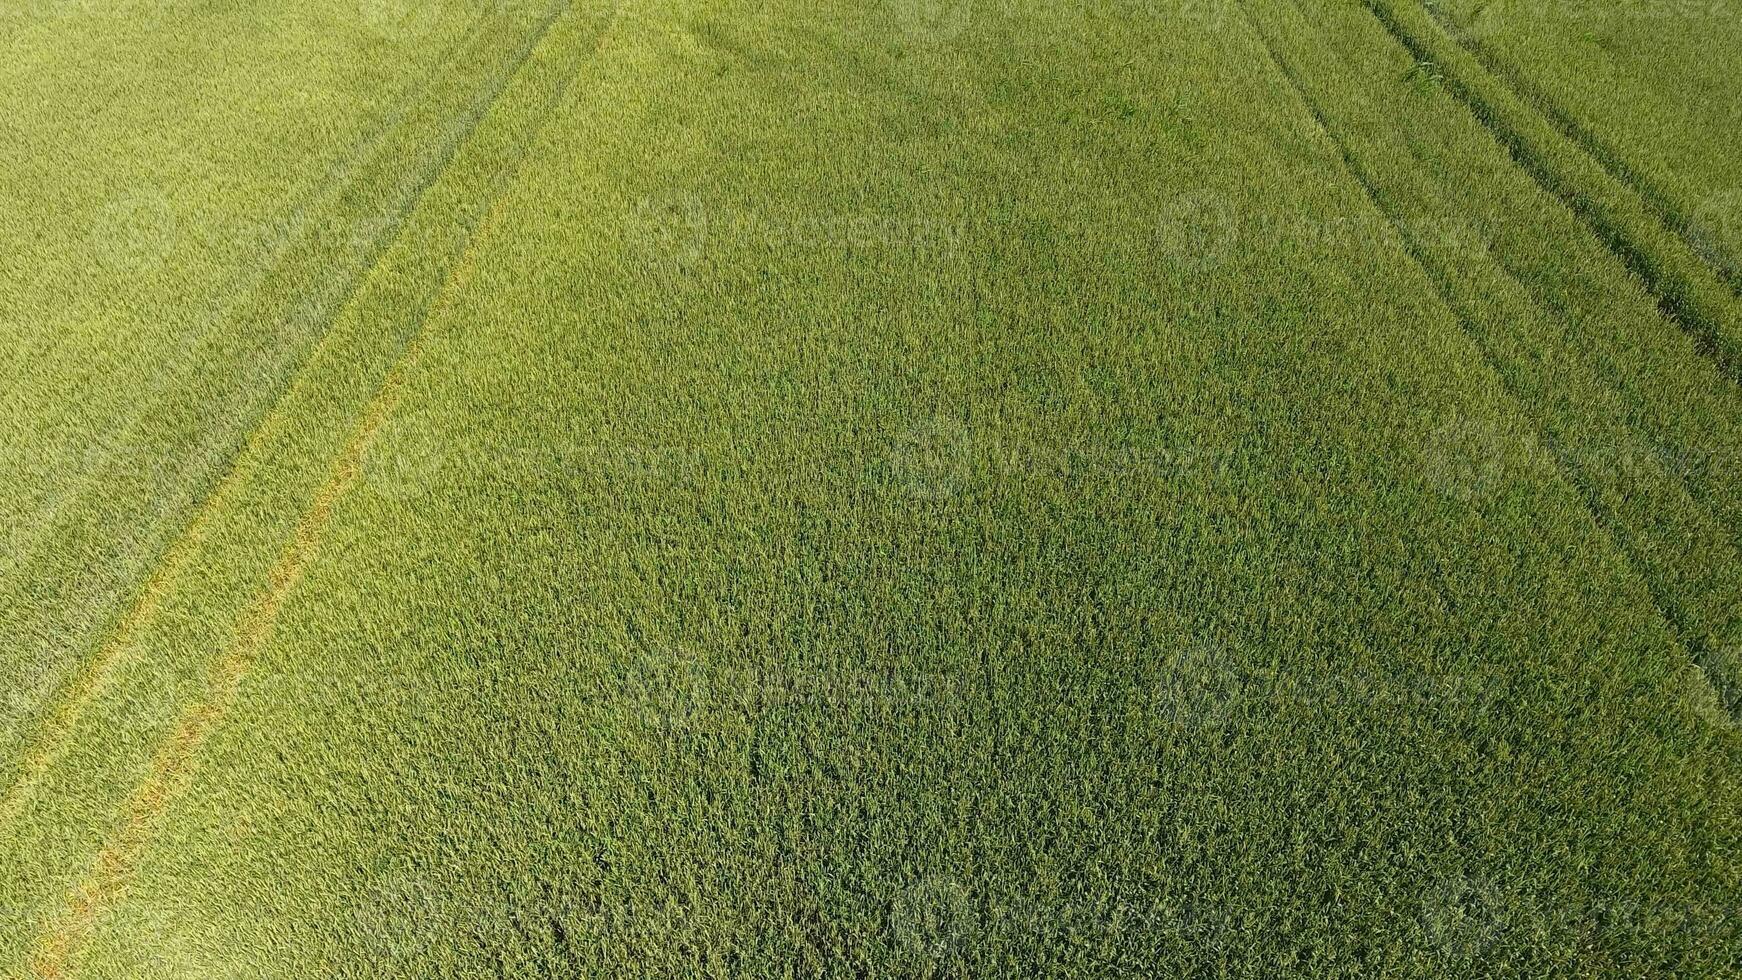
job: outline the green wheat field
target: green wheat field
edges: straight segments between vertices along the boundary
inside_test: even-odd
[[[394,978],[1742,978],[1742,0],[0,0],[0,977],[227,980]]]

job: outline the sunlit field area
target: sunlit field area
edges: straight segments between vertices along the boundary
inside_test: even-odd
[[[1742,978],[1742,3],[1707,0],[0,0],[0,976],[48,980],[570,977]]]

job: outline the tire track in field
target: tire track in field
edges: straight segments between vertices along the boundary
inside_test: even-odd
[[[147,388],[154,392],[173,391],[187,384],[210,353],[207,348],[224,342],[223,335],[213,336],[211,328],[227,321],[266,320],[280,328],[276,336],[294,336],[284,328],[303,315],[322,317],[321,306],[337,311],[391,240],[429,182],[404,187],[412,198],[389,212],[366,211],[360,215],[308,215],[314,206],[337,208],[346,196],[370,185],[368,173],[352,176],[358,166],[386,168],[392,161],[381,161],[381,142],[401,129],[404,117],[442,74],[440,67],[427,78],[422,89],[409,95],[394,123],[378,131],[372,145],[332,170],[337,186],[318,186],[305,196],[302,209],[291,213],[294,229],[278,236],[266,259],[252,267],[256,273],[245,282],[239,276],[226,285],[227,295],[206,315],[198,332],[187,332],[173,354],[165,358]],[[317,236],[344,234],[342,224],[354,229],[375,226],[367,241],[354,255],[308,256],[299,251],[319,247]],[[315,285],[292,289],[279,303],[270,298],[274,279],[293,280],[306,271],[297,267],[315,264]],[[444,58],[475,54],[491,41],[491,35],[474,31],[443,52]],[[66,507],[62,504],[48,521],[39,522],[30,546],[32,554],[59,529],[58,516]],[[327,284],[328,277],[318,275],[326,264],[353,269],[351,280],[337,279],[338,288]],[[131,417],[117,442],[124,442],[150,420],[149,412]],[[83,500],[95,492],[88,486],[94,477],[85,471],[73,499]],[[505,58],[485,80],[502,80],[513,72]],[[239,386],[224,405],[246,401],[250,391]],[[470,128],[449,135],[450,153],[469,133]],[[230,465],[241,448],[241,443],[224,455],[223,465]],[[438,136],[453,125],[451,119],[442,121]],[[268,306],[263,310],[248,310],[249,303]],[[8,556],[8,563],[21,564],[23,558]],[[438,158],[433,167],[438,173],[443,162]],[[474,111],[471,126],[483,114]],[[271,352],[289,358],[292,351]],[[428,175],[429,166],[418,172]],[[464,111],[453,118],[466,118]]]
[[[405,116],[467,44],[479,40],[478,31],[485,18],[481,13],[466,25],[458,37],[433,59],[431,70],[404,87],[393,100],[381,124],[353,140],[350,147],[327,167],[324,173],[308,183],[289,205],[279,210],[276,216],[268,220],[266,227],[302,230],[306,226],[309,213],[338,186],[343,187],[359,162],[372,158],[385,138],[402,123]],[[285,251],[296,233],[280,235],[260,261],[251,263],[225,279],[215,292],[217,297],[204,318],[207,326],[228,316],[245,295],[254,290],[269,273],[274,262]],[[12,370],[18,370],[19,363],[15,357],[11,362]]]
[[[1678,606],[1666,599],[1652,576],[1645,573],[1646,566],[1613,518],[1606,517],[1595,495],[1576,474],[1577,468],[1566,458],[1557,441],[1545,429],[1542,421],[1525,409],[1527,403],[1464,314],[1440,277],[1432,272],[1416,241],[1393,211],[1386,206],[1372,178],[1358,162],[1289,63],[1280,54],[1242,1],[1237,5],[1249,29],[1257,37],[1273,67],[1285,79],[1296,98],[1335,150],[1344,170],[1362,190],[1370,206],[1383,216],[1419,273],[1432,285],[1438,298],[1482,360],[1484,367],[1498,382],[1524,418],[1529,420],[1540,444],[1546,447],[1559,475],[1572,488],[1611,549],[1622,558],[1629,574],[1641,583],[1661,619],[1703,677],[1734,723],[1737,711],[1725,701],[1729,678],[1713,676],[1717,658],[1681,616]]]
[[[1521,102],[1534,108],[1565,138],[1579,146],[1614,179],[1632,189],[1655,213],[1659,221],[1682,240],[1735,295],[1742,296],[1742,276],[1728,247],[1721,244],[1712,247],[1718,254],[1716,261],[1695,242],[1689,231],[1689,220],[1679,207],[1651,181],[1638,171],[1591,129],[1578,121],[1542,88],[1524,76],[1522,72],[1482,40],[1449,19],[1437,5],[1427,4],[1423,9],[1454,41],[1488,71],[1508,86]]]
[[[41,980],[61,980],[104,912],[120,900],[154,835],[158,820],[192,784],[198,753],[208,736],[225,720],[240,692],[242,682],[270,638],[279,613],[317,555],[334,510],[358,479],[374,442],[399,405],[406,381],[419,367],[431,330],[453,307],[454,297],[468,286],[474,273],[479,246],[488,238],[509,181],[519,171],[528,151],[571,87],[587,54],[575,57],[523,137],[512,160],[496,174],[494,190],[482,216],[469,230],[456,262],[365,409],[351,435],[334,460],[328,478],[317,491],[268,574],[265,588],[241,617],[235,637],[210,672],[205,700],[190,707],[160,746],[145,777],[128,800],[118,828],[108,838],[86,876],[69,894],[62,915],[44,932],[31,959],[30,971]],[[617,9],[614,4],[592,52],[602,44]],[[565,1],[558,16],[572,7]]]
[[[1639,411],[1641,398],[1623,378],[1623,372],[1605,359],[1597,358],[1588,369],[1597,387],[1604,389],[1621,403],[1607,409],[1618,422],[1618,427],[1650,450],[1649,458],[1664,459],[1685,450],[1674,438],[1666,439],[1660,426],[1649,425],[1628,414],[1628,410]],[[1732,550],[1742,553],[1742,533],[1712,501],[1708,489],[1695,486],[1695,481],[1681,466],[1662,465],[1664,481],[1673,484],[1697,509],[1700,514],[1722,531]],[[1496,270],[1500,271],[1519,290],[1524,304],[1549,321],[1561,316],[1552,305],[1521,277],[1514,265],[1497,250],[1495,243],[1483,239],[1482,248]],[[1286,0],[1299,22],[1311,30],[1324,30],[1307,9],[1307,0]],[[1427,175],[1433,168],[1414,141],[1406,141],[1407,153],[1419,164],[1428,183],[1439,186],[1445,182]],[[1333,57],[1343,68],[1359,77],[1363,69],[1346,55]],[[1436,199],[1450,206],[1453,199],[1442,193],[1435,193]],[[1542,188],[1533,181],[1532,186],[1541,194]],[[1580,221],[1574,213],[1575,227]]]
[[[284,602],[300,582],[321,543],[335,507],[354,484],[377,435],[396,407],[407,375],[421,359],[424,335],[421,331],[406,346],[366,408],[359,423],[337,457],[328,478],[314,496],[267,577],[267,586],[242,616],[234,639],[210,672],[205,700],[188,709],[161,745],[145,777],[126,804],[121,826],[107,840],[86,879],[70,893],[64,915],[43,935],[31,964],[32,974],[45,980],[66,977],[69,963],[102,914],[121,895],[152,836],[155,822],[191,784],[196,754],[212,730],[225,718],[239,691],[242,680],[268,640]],[[475,250],[469,244],[430,313],[432,319],[449,309],[452,293],[470,282]],[[473,242],[481,239],[487,218]]]
[[[344,299],[331,312],[309,354],[294,371],[290,382],[232,456],[227,471],[210,494],[196,506],[194,514],[149,574],[144,587],[113,630],[74,678],[25,753],[17,775],[0,799],[0,827],[14,820],[30,793],[59,756],[72,729],[90,703],[112,675],[138,631],[157,616],[169,588],[204,541],[214,518],[229,502],[247,475],[240,461],[252,450],[257,451],[282,423],[281,412],[298,383],[298,376],[326,345],[332,327],[404,225],[405,220],[491,108],[569,3],[553,5],[529,36],[523,40],[466,123],[465,131],[441,154],[437,166],[421,177],[410,199],[399,210],[394,221],[372,248],[372,261],[345,284]]]
[[[204,338],[212,327],[233,317],[245,298],[255,293],[284,260],[285,253],[306,236],[315,209],[342,195],[359,166],[377,157],[385,140],[404,123],[406,115],[429,91],[435,78],[470,44],[483,40],[478,32],[485,18],[481,13],[433,61],[433,69],[398,92],[381,124],[359,137],[288,205],[260,226],[275,231],[260,258],[235,271],[216,288],[196,333],[186,334],[177,351],[185,357],[194,354],[199,338]],[[33,553],[58,525],[60,514],[75,500],[86,495],[83,490],[57,493],[46,518],[35,521],[36,532],[29,538],[28,548]],[[170,387],[169,372],[176,359],[172,354],[155,372],[149,390],[160,391]],[[10,571],[20,562],[17,548],[0,559],[0,575]],[[9,360],[13,374],[21,373],[22,350]],[[82,483],[90,478],[89,465],[74,477]],[[5,393],[11,400],[19,397],[15,387]],[[161,553],[151,564],[161,564],[164,559]]]
[[[375,158],[387,136],[401,125],[406,114],[428,90],[433,80],[469,41],[477,41],[476,28],[483,21],[481,16],[435,60],[436,67],[419,81],[407,86],[396,98],[384,122],[357,140],[289,205],[261,227],[279,230],[258,261],[251,262],[227,278],[217,289],[197,332],[185,333],[177,351],[164,359],[145,388],[155,393],[172,388],[174,368],[197,353],[197,347],[213,326],[235,317],[237,308],[277,270],[294,244],[303,238],[315,208],[344,191],[358,165]],[[82,484],[88,483],[97,464],[91,460],[71,478],[82,486],[56,493],[45,519],[35,520],[26,545],[13,548],[0,559],[0,574],[9,573],[22,563],[25,552],[33,555],[59,526],[60,516],[74,501],[90,496]],[[16,388],[9,388],[5,395],[14,402],[19,396]],[[11,360],[14,375],[22,371],[17,357]],[[125,424],[132,429],[139,424],[137,415]],[[165,560],[161,553],[152,563],[153,568]]]
[[[273,385],[280,393],[313,353],[325,328],[302,329],[309,321],[329,325],[374,262],[397,235],[398,228],[444,160],[419,161],[420,152],[406,152],[406,166],[393,167],[381,144],[407,129],[404,116],[421,108],[420,102],[442,107],[430,90],[440,85],[449,59],[484,60],[497,45],[512,53],[515,34],[483,27],[491,18],[481,13],[442,53],[443,60],[416,90],[408,89],[395,116],[336,171],[343,180],[334,187],[315,187],[291,217],[299,224],[284,229],[251,280],[233,279],[198,331],[184,334],[175,354],[166,358],[144,390],[159,393],[192,387],[200,365],[214,359],[231,362],[240,356],[235,335],[211,333],[213,325],[259,321],[276,327],[265,334],[260,358],[271,364]],[[214,479],[234,464],[248,439],[222,439],[223,432],[212,428],[192,434],[178,455],[186,461],[165,477],[156,495],[171,502],[170,521],[140,550],[142,569],[115,583],[105,607],[105,618],[124,614],[131,587],[160,565]],[[42,585],[43,548],[77,519],[76,507],[84,506],[99,491],[101,469],[82,473],[44,519],[33,521],[28,541],[0,558],[0,582],[15,590]],[[459,111],[432,110],[435,139],[422,141],[453,152],[488,107],[479,108],[481,85],[513,75],[510,56],[484,66]],[[198,411],[256,427],[275,403],[254,404],[257,388],[238,385]],[[336,210],[351,196],[378,185],[409,199],[389,213],[366,199],[355,216]],[[368,229],[369,241],[348,250],[320,244],[356,229]],[[151,421],[151,414],[134,414],[116,442],[124,444]],[[28,725],[20,724],[5,755],[14,756],[29,751]],[[81,653],[104,641],[102,633],[76,637]],[[323,274],[328,267],[353,271],[348,292],[343,277]],[[422,185],[407,184],[404,174],[426,176]],[[54,710],[51,706],[37,715],[37,725]],[[42,629],[45,625],[40,613],[30,624]],[[315,205],[333,213],[308,215]],[[43,700],[58,701],[59,689]]]
[[[1544,190],[1566,204],[1597,240],[1646,286],[1666,320],[1688,334],[1699,352],[1710,359],[1729,381],[1742,386],[1742,306],[1727,284],[1710,270],[1709,265],[1657,216],[1635,188],[1615,178],[1577,144],[1560,136],[1538,110],[1530,107],[1502,83],[1495,83],[1502,97],[1523,105],[1519,117],[1532,119],[1547,129],[1552,146],[1541,147],[1505,118],[1506,112],[1442,57],[1436,58],[1433,42],[1410,31],[1390,7],[1391,0],[1361,0],[1368,11],[1416,63],[1433,66],[1443,74],[1443,84],[1508,153],[1511,159]],[[1469,60],[1468,73],[1491,77],[1476,59],[1450,40],[1452,52]],[[1583,165],[1590,173],[1581,175],[1565,172]],[[1557,148],[1566,161],[1554,160]]]

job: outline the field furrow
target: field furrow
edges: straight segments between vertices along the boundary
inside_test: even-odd
[[[60,889],[85,896],[90,890],[67,879],[84,850],[107,881],[117,863],[102,855],[127,852],[147,822],[131,818],[116,823],[103,813],[137,813],[140,800],[164,800],[161,781],[149,778],[149,772],[185,771],[192,760],[186,745],[163,767],[166,750],[152,746],[180,743],[169,735],[181,705],[204,705],[207,673],[237,658],[221,656],[272,603],[251,602],[253,582],[282,598],[280,580],[285,576],[271,564],[280,542],[308,537],[305,501],[327,499],[319,489],[333,458],[346,458],[342,440],[357,418],[371,419],[370,436],[383,419],[376,391],[461,275],[459,262],[493,199],[517,167],[543,121],[565,97],[614,9],[555,7],[524,46],[516,73],[408,214],[405,231],[381,254],[273,411],[265,418],[214,496],[207,502],[122,627],[99,652],[88,676],[67,695],[6,795],[4,860],[18,873],[7,897],[11,908],[29,907]],[[80,933],[94,903],[75,899],[69,936]],[[47,846],[61,857],[44,862],[45,828],[77,835]],[[95,851],[106,824],[120,827],[109,851]],[[38,951],[46,963],[59,962],[65,950],[59,941]],[[209,705],[184,712],[203,719],[213,712]]]
[[[1735,529],[1722,524],[1638,431],[1626,425],[1626,407],[1616,392],[1566,343],[1554,312],[1535,303],[1522,283],[1495,259],[1492,246],[1438,188],[1402,138],[1382,121],[1404,109],[1408,99],[1357,98],[1354,76],[1315,40],[1311,27],[1290,6],[1274,5],[1280,15],[1271,25],[1266,38],[1289,38],[1292,57],[1312,66],[1310,88],[1301,69],[1274,48],[1269,51],[1393,232],[1397,234],[1524,414],[1536,427],[1533,437],[1521,446],[1486,446],[1490,452],[1545,455],[1584,498],[1592,516],[1640,572],[1657,605],[1732,714],[1742,708],[1742,664],[1732,652],[1742,640],[1742,559],[1735,547]],[[1455,437],[1481,440],[1478,433],[1458,432]]]
[[[1742,50],[1732,26],[1740,8],[1731,0],[1684,4],[1574,3],[1507,7],[1454,0],[1428,8],[1447,29],[1543,111],[1552,115],[1610,169],[1645,189],[1688,243],[1735,286],[1742,252],[1742,210],[1733,164],[1742,132],[1738,104],[1729,91]]]
[[[1444,33],[1435,20],[1412,3],[1375,0],[1367,6],[1426,71],[1441,75],[1449,90],[1457,94],[1545,189],[1560,196],[1657,296],[1667,318],[1689,332],[1732,381],[1742,384],[1742,302],[1688,245],[1660,222],[1636,192],[1607,172],[1583,150],[1554,130],[1548,120],[1521,100]]]
[[[87,472],[61,472],[53,507],[21,522],[30,530],[14,542],[0,586],[13,600],[7,626],[17,665],[31,672],[18,677],[18,704],[10,716],[13,739],[51,711],[44,682],[77,691],[106,619],[111,634],[123,628],[127,603],[138,605],[153,565],[174,560],[176,536],[198,535],[202,500],[220,491],[224,473],[346,303],[530,49],[531,41],[561,8],[552,7],[540,22],[530,17],[503,16],[472,40],[390,138],[342,180],[317,212],[282,230],[281,250],[268,249],[261,276],[240,296],[180,338],[181,347],[142,388],[145,395],[118,433],[106,437],[113,452],[83,455],[94,464]]]
[[[194,777],[200,748],[210,730],[224,722],[241,683],[269,637],[282,604],[298,584],[318,549],[335,506],[355,483],[374,440],[396,406],[405,371],[416,369],[420,335],[414,335],[367,406],[358,426],[335,459],[332,472],[311,501],[267,576],[267,587],[241,616],[232,645],[214,661],[203,699],[180,710],[177,721],[155,753],[149,770],[122,810],[120,818],[84,880],[70,893],[65,909],[39,940],[29,969],[42,978],[62,978],[91,930],[98,924],[107,908],[122,897],[135,867],[151,840],[152,828]],[[463,286],[469,269],[463,253],[453,275],[444,286],[444,290]]]
[[[1701,231],[1686,207],[1673,201],[1669,194],[1633,166],[1597,132],[1575,118],[1515,66],[1506,62],[1480,36],[1452,21],[1446,12],[1431,5],[1424,5],[1444,31],[1480,63],[1485,70],[1502,81],[1524,102],[1538,109],[1563,137],[1580,147],[1618,182],[1627,186],[1652,208],[1661,223],[1676,233],[1693,253],[1702,258],[1735,294],[1742,295],[1742,268],[1726,243],[1702,239]]]

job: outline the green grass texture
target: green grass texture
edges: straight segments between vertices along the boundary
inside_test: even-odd
[[[573,977],[1742,978],[1742,227],[1733,197],[1742,32],[1728,6],[1289,0],[775,0],[219,0],[21,0],[0,8],[0,532],[0,976],[48,980]]]

